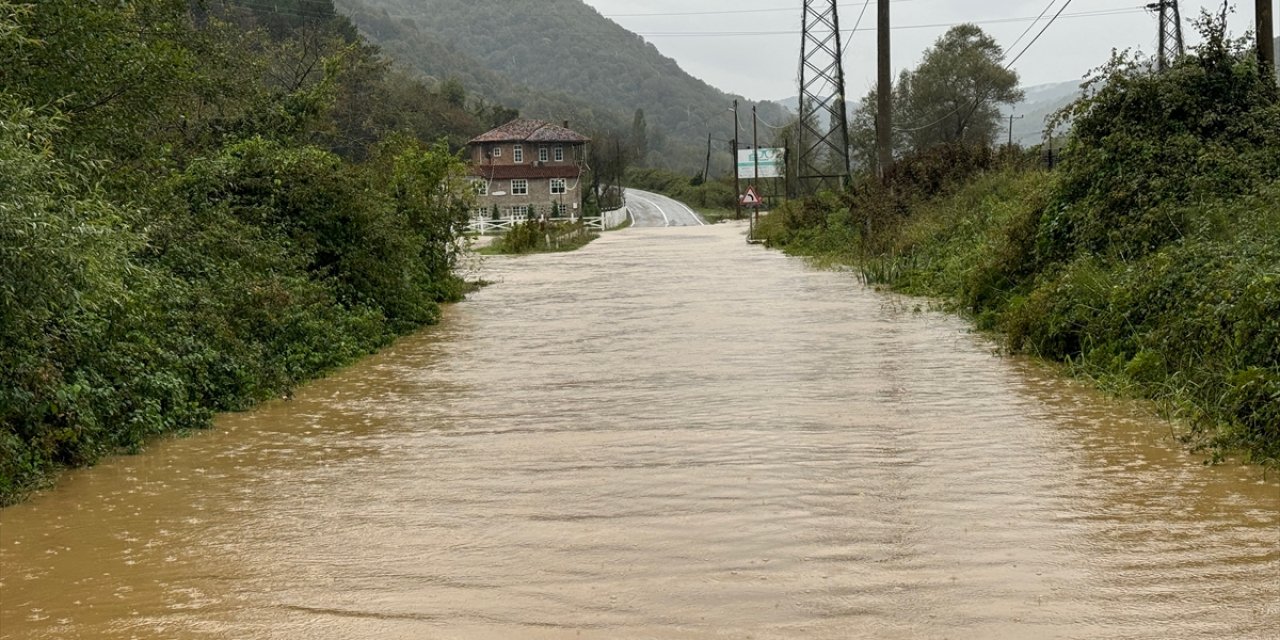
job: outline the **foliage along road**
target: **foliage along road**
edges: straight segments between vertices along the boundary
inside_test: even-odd
[[[626,188],[626,202],[633,220],[633,227],[673,227],[702,226],[706,224],[697,213],[685,204],[663,195],[631,188]]]

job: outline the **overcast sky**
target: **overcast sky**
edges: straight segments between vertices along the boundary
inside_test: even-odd
[[[775,100],[797,95],[802,0],[585,0],[588,4],[627,29],[641,35],[688,72],[725,91],[756,99]],[[1030,41],[1065,1],[1072,3],[1015,66],[1026,86],[1079,79],[1091,69],[1106,62],[1113,48],[1135,48],[1153,54],[1157,37],[1156,16],[1140,8],[1152,0],[1056,0],[1047,14],[1016,47],[1014,54]],[[1047,0],[893,0],[893,63],[896,70],[916,66],[922,54],[952,23],[976,22],[1008,50],[1049,4]],[[871,0],[868,10],[845,52],[846,83],[851,99],[863,96],[874,84],[876,1]],[[1253,28],[1253,2],[1234,0],[1239,9],[1230,17],[1231,30],[1238,36]],[[1190,23],[1202,8],[1220,8],[1222,3],[1181,1],[1187,44],[1199,41]],[[847,33],[856,23],[865,0],[841,0],[840,25]],[[727,32],[769,32],[761,35],[713,35]]]

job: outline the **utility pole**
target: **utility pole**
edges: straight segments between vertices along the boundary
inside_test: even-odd
[[[753,105],[752,111],[753,119],[753,133],[752,156],[754,168],[753,187],[758,197],[760,193],[759,182],[759,165],[758,122],[757,105]],[[753,208],[751,214],[751,232],[748,237],[754,238],[754,233],[755,229],[758,224],[760,206],[758,202]]]
[[[712,135],[709,131],[707,138],[707,151],[703,174],[703,182],[705,183],[710,180],[709,172],[709,168],[712,152]]]
[[[878,0],[878,25],[877,29],[878,39],[878,53],[877,57],[878,77],[876,127],[877,131],[878,173],[883,180],[893,160],[892,139],[892,92],[890,0]]]
[[[1148,9],[1158,13],[1158,45],[1157,72],[1164,72],[1176,60],[1184,55],[1185,49],[1178,0],[1158,0],[1152,4],[1146,5]]]
[[[758,142],[758,121],[757,106],[753,105],[752,111],[753,119],[753,143],[752,147],[753,153],[752,155],[754,164],[754,181],[752,186],[759,190],[759,164],[758,151],[759,147]]]
[[[1274,17],[1272,0],[1256,0],[1256,21],[1257,45],[1259,61],[1264,77],[1268,75],[1274,80],[1277,68],[1277,62],[1275,57],[1274,28]]]
[[[804,0],[800,73],[800,103],[798,177],[803,189],[807,181],[814,188],[842,189],[849,180],[850,170],[845,81],[843,67],[842,35],[840,31],[837,0]]]
[[[1013,152],[1013,123],[1015,119],[1019,120],[1024,118],[1026,115],[1019,115],[1015,117],[1011,111],[1009,118],[1008,137],[1009,135],[1008,149],[1011,156]]]
[[[732,141],[732,162],[734,178],[735,192],[735,220],[741,220],[741,194],[739,173],[738,166],[738,150],[739,146],[738,141],[739,125],[738,100],[735,99],[733,104],[734,124],[734,133]]]

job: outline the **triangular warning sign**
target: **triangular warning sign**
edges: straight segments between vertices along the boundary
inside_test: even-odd
[[[746,194],[742,196],[740,200],[742,205],[747,206],[759,207],[763,203],[753,186],[750,186],[747,191]]]

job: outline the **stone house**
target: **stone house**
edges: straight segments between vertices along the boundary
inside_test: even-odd
[[[581,217],[584,191],[588,188],[583,182],[588,138],[568,128],[537,120],[517,119],[478,136],[469,142],[467,152],[468,172],[477,196],[474,218],[523,220],[532,217]]]

